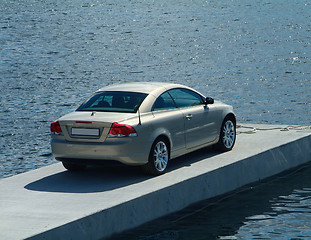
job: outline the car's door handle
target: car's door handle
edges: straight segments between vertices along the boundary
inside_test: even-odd
[[[189,115],[186,115],[187,120],[191,120],[192,116],[192,114],[187,114]]]

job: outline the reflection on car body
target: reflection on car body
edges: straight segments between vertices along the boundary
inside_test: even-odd
[[[151,82],[136,82],[107,86],[97,91],[75,111],[64,116],[51,124],[51,139],[52,153],[56,159],[63,162],[64,167],[70,170],[77,170],[85,168],[87,164],[100,163],[111,160],[130,165],[141,165],[145,172],[154,175],[160,175],[166,171],[169,160],[206,146],[215,145],[222,151],[228,151],[233,148],[236,137],[236,120],[232,106],[205,97],[194,89],[178,84]]]

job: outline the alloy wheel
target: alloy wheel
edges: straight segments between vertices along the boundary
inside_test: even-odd
[[[233,147],[235,140],[236,134],[235,127],[234,123],[231,120],[227,120],[224,125],[223,128],[223,143],[224,145],[227,149],[231,149]]]
[[[160,172],[164,171],[166,169],[169,157],[169,155],[167,147],[165,143],[166,142],[160,141],[155,145],[153,154],[154,160],[154,164],[156,169]]]

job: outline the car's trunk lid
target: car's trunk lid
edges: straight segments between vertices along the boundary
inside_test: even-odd
[[[111,126],[113,122],[121,122],[128,119],[135,118],[137,115],[134,113],[129,113],[107,112],[93,112],[77,111],[68,114],[59,119],[60,125],[65,138],[67,141],[88,142],[102,142],[106,139],[109,132]]]

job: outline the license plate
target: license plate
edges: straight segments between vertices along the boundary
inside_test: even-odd
[[[72,135],[85,136],[99,136],[99,129],[93,128],[72,128]]]

